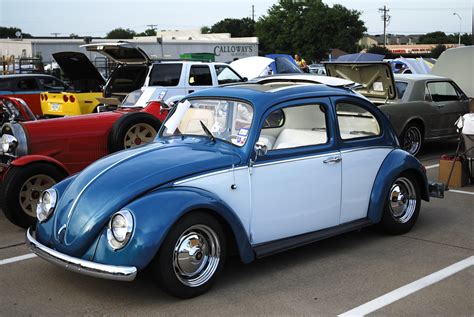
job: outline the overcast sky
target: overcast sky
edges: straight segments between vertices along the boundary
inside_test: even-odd
[[[103,36],[109,31],[117,27],[128,28],[140,32],[146,29],[148,24],[157,24],[159,29],[183,29],[198,28],[205,25],[209,26],[225,18],[234,18],[251,17],[253,3],[256,17],[266,14],[269,7],[275,4],[278,0],[196,0],[192,1],[140,0],[0,0],[0,26],[17,27],[35,36],[50,36],[54,32],[59,32],[61,37],[74,33],[80,35]],[[378,9],[386,5],[390,10],[391,21],[388,27],[388,33],[413,34],[441,31],[448,33],[460,32],[460,19],[452,13],[457,12],[462,18],[461,31],[472,33],[473,7],[473,0],[322,0],[329,5],[339,3],[351,9],[356,9],[362,12],[362,18],[370,34],[379,34],[383,32],[383,25]]]

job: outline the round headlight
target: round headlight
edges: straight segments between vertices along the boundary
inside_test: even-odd
[[[17,139],[13,136],[9,134],[3,134],[1,139],[2,147],[2,151],[5,153],[13,153],[13,152],[18,144],[18,143]]]
[[[42,222],[48,219],[54,210],[56,204],[57,198],[57,194],[56,190],[51,188],[43,192],[40,197],[37,206],[37,210],[36,210],[38,221]]]
[[[115,249],[119,249],[124,247],[130,239],[132,234],[134,224],[132,214],[127,210],[121,210],[113,215],[110,220],[107,232],[108,241],[111,247]]]

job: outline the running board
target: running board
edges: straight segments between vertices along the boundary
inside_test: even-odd
[[[290,249],[298,247],[334,236],[372,225],[374,223],[368,219],[365,218],[346,223],[333,227],[317,231],[288,238],[281,239],[258,245],[253,248],[257,258],[261,258]]]

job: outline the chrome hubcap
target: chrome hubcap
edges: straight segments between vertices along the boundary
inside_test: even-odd
[[[405,223],[409,221],[412,217],[416,209],[417,200],[415,188],[410,180],[404,177],[400,177],[393,183],[391,189],[389,199],[389,205],[390,211],[394,219],[400,223]]]
[[[209,227],[205,225],[194,225],[186,230],[180,237],[177,242],[174,249],[173,260],[174,271],[178,279],[184,284],[191,287],[197,287],[209,281],[217,270],[220,259],[220,247],[219,240],[215,232]]]
[[[421,146],[421,134],[420,130],[416,127],[410,127],[406,132],[404,137],[403,144],[403,149],[412,154],[416,154],[419,150]]]
[[[149,143],[153,141],[156,136],[157,132],[151,125],[144,123],[139,123],[134,125],[126,132],[124,140],[124,148],[129,148],[134,147],[140,145],[144,143]]]
[[[47,175],[41,174],[30,177],[22,186],[20,190],[19,199],[20,205],[22,209],[27,215],[32,217],[36,217],[36,206],[38,202],[40,196],[43,191],[53,186],[56,182],[54,179]]]

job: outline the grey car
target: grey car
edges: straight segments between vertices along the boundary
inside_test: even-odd
[[[393,75],[389,64],[384,62],[373,62],[371,63],[329,63],[325,64],[328,75],[350,80],[360,84],[357,90],[377,105],[389,118],[398,136],[402,148],[414,155],[418,153],[425,141],[445,139],[457,137],[455,123],[458,118],[469,111],[469,99],[456,83],[448,78],[432,75],[400,74]]]

